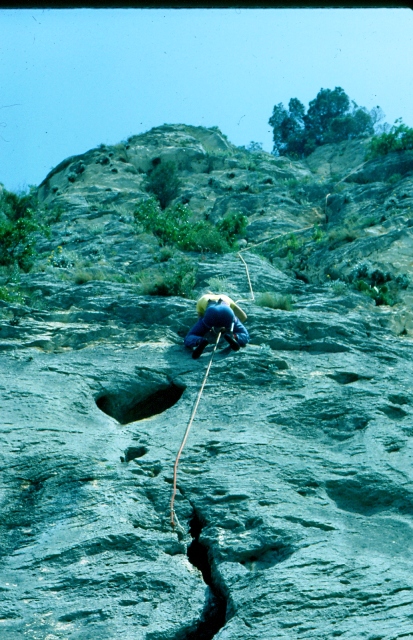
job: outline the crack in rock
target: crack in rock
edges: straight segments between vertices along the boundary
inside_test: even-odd
[[[188,558],[192,565],[201,571],[203,579],[208,588],[207,593],[208,593],[203,613],[195,629],[187,632],[183,636],[179,636],[179,640],[212,640],[220,630],[226,624],[227,599],[221,587],[214,578],[207,547],[199,541],[200,536],[204,525],[194,509],[192,517],[189,523],[189,530],[192,540],[188,548],[187,553]]]

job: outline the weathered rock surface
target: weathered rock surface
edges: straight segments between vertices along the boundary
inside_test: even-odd
[[[131,220],[134,205],[145,194],[138,185],[155,152],[179,160],[200,202],[205,177],[205,209],[220,218],[240,197],[208,190],[209,173],[235,171],[240,155],[219,132],[178,125],[133,138],[113,157],[98,150],[61,163],[42,184],[44,201],[60,200],[64,213],[40,248],[77,260],[98,250],[105,277],[78,285],[69,277],[74,267],[57,263],[20,277],[26,294],[26,304],[0,302],[1,510],[0,637],[10,640],[118,640],[253,640],[345,639],[392,640],[413,637],[412,533],[413,521],[413,327],[408,307],[410,284],[401,291],[398,304],[376,306],[372,298],[347,286],[335,290],[324,274],[335,267],[341,280],[363,260],[399,275],[411,272],[411,228],[399,220],[407,214],[412,178],[407,176],[396,183],[351,184],[326,202],[330,229],[344,227],[352,215],[362,219],[373,206],[390,212],[375,235],[364,234],[331,250],[315,241],[304,244],[298,256],[303,265],[276,256],[272,262],[250,251],[244,252],[255,297],[266,291],[292,296],[293,311],[261,307],[252,299],[244,266],[237,255],[191,255],[197,266],[194,299],[214,277],[246,310],[251,343],[237,353],[220,344],[178,470],[178,492],[175,505],[179,526],[172,530],[169,517],[174,462],[213,347],[195,362],[181,342],[196,317],[194,300],[176,297],[143,296],[132,272],[153,268],[159,248],[153,236],[135,233]],[[251,208],[247,239],[260,241],[279,230],[303,227],[322,216],[326,194],[315,177],[324,160],[321,154],[305,163],[292,163],[293,178],[308,176],[301,195],[276,180],[290,161],[238,151],[259,169],[238,171],[260,176],[264,160],[273,183],[248,196]],[[335,150],[336,157],[344,157],[340,179],[360,163]],[[105,198],[117,193],[122,212]],[[272,227],[256,223],[262,217],[273,221]],[[193,212],[203,216],[201,204]]]

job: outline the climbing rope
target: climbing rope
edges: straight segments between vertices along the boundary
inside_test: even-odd
[[[177,491],[177,476],[179,461],[184,448],[198,408],[198,407],[211,367],[214,355],[218,345],[222,332],[219,332],[197,397],[190,418],[189,422],[175,460],[173,476],[173,487],[170,505],[170,520],[172,528],[175,528],[175,520],[179,524],[174,508],[174,503]],[[289,231],[278,234],[259,242],[238,251],[237,255],[243,263],[245,268],[251,296],[251,301],[255,301],[255,297],[250,277],[247,263],[241,255],[242,252],[248,251],[255,247],[259,246],[277,238],[287,235],[300,233],[315,227],[315,225],[309,225],[309,226],[296,230]],[[356,171],[363,166],[367,162],[364,162],[335,184],[334,187],[339,184]],[[325,198],[324,212],[326,216],[327,205],[327,201],[331,193],[328,193]],[[236,303],[247,301],[247,299],[239,299]]]
[[[253,244],[249,246],[239,250],[237,255],[241,258],[240,253],[251,250],[252,249],[263,244],[271,241],[277,238],[282,237],[286,235],[297,234],[312,228],[316,225],[309,225],[309,226],[295,230],[293,230],[274,235],[258,243]]]
[[[240,254],[240,252],[237,253],[238,257],[240,258],[244,265],[246,270],[246,273],[250,290],[251,296],[251,300],[254,301],[255,299],[254,293],[252,287],[251,280],[249,274],[248,267],[246,262]],[[239,300],[235,303],[237,303],[241,302],[246,300]]]
[[[191,416],[175,461],[174,467],[173,484],[173,489],[170,506],[170,521],[173,528],[175,527],[175,521],[176,517],[174,509],[174,502],[177,490],[177,475],[179,460],[185,445],[194,419],[196,414],[197,410],[208,376],[212,363],[213,358],[221,336],[221,332],[219,332],[205,373],[204,378],[195,403]]]
[[[242,252],[248,251],[252,248],[261,245],[274,239],[280,237],[294,233],[298,233],[309,229],[314,228],[315,225],[311,225],[295,231],[291,231],[278,234],[258,243],[245,248],[238,251],[237,255],[243,263],[245,267],[247,277],[250,290],[251,298],[240,299],[235,302],[238,304],[241,302],[255,301],[255,296],[252,287],[251,280],[249,274],[247,263],[241,255]]]
[[[331,194],[332,193],[328,193],[325,198],[325,202],[324,213],[326,220],[327,218],[327,202],[328,198]]]

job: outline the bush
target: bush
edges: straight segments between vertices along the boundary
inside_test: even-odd
[[[160,207],[159,203],[152,197],[138,205],[134,213],[135,222],[143,227],[146,232],[152,232],[158,239],[160,244],[163,246],[168,243],[177,245],[184,240],[188,232],[190,226],[188,220],[190,211],[186,205],[178,204],[163,211]]]
[[[170,203],[174,199],[178,196],[180,187],[180,181],[178,175],[176,166],[174,162],[168,161],[162,162],[159,158],[157,159],[153,160],[154,167],[148,174],[146,185],[146,190],[156,196],[162,209],[165,209]],[[159,161],[155,164],[155,160]]]
[[[167,270],[166,269],[153,274],[144,274],[140,279],[141,290],[144,295],[161,296],[179,296],[188,298],[192,298],[192,292],[195,285],[195,279],[196,272],[192,263],[187,260],[181,260]]]
[[[385,132],[380,135],[373,136],[366,153],[366,159],[369,160],[379,156],[383,156],[395,151],[413,150],[413,129],[404,124],[401,119],[397,119],[389,132]]]
[[[0,265],[11,265],[16,264],[25,271],[29,271],[33,263],[34,252],[34,234],[38,231],[45,231],[45,226],[41,224],[38,219],[37,198],[33,189],[26,195],[19,196],[0,187]]]
[[[0,221],[0,265],[10,265],[15,263],[25,271],[29,271],[33,263],[34,245],[33,232],[37,231],[39,227],[34,220],[32,214],[28,213],[25,218],[21,218],[14,223],[8,220],[4,220]]]
[[[163,210],[154,198],[150,198],[139,205],[134,212],[135,223],[147,232],[152,232],[158,239],[161,246],[174,245],[184,251],[191,251],[225,253],[235,246],[236,240],[245,230],[247,219],[240,214],[233,213],[228,215],[216,226],[207,221],[189,222],[191,212],[187,205],[178,203]]]
[[[240,213],[233,212],[224,217],[222,221],[217,224],[217,228],[219,232],[224,238],[229,245],[233,245],[236,240],[244,236],[248,221],[247,217]]]
[[[97,269],[92,269],[90,270],[78,270],[74,275],[74,282],[79,285],[88,283],[92,281],[98,281],[109,280],[110,278],[105,276],[104,271]]]
[[[0,286],[0,299],[1,301],[10,302],[14,301],[14,292],[10,290],[7,286]]]
[[[364,280],[360,279],[355,282],[355,289],[367,295],[372,298],[375,302],[377,306],[385,305],[392,306],[396,303],[395,297],[390,293],[389,288],[385,285],[378,287],[370,284]]]
[[[251,141],[246,148],[247,148],[248,151],[253,153],[262,152],[263,150],[263,145],[261,142]]]
[[[259,306],[288,311],[292,311],[293,309],[292,299],[290,295],[281,295],[277,296],[269,292],[264,292],[258,297],[257,302]]]
[[[4,187],[0,186],[0,210],[9,220],[14,222],[26,216],[28,210],[34,210],[37,206],[38,203],[35,188],[31,188],[28,194],[19,195],[15,193],[6,190]]]
[[[291,261],[293,259],[294,255],[302,246],[303,242],[301,238],[298,238],[296,234],[292,233],[274,239],[274,247],[278,256],[283,258],[286,257]]]
[[[172,258],[174,254],[174,250],[171,247],[165,246],[163,247],[162,247],[159,253],[159,255],[154,258],[157,262],[166,262]]]
[[[187,251],[212,252],[222,254],[230,251],[231,247],[226,241],[224,237],[215,226],[208,222],[201,221],[190,227],[185,237],[178,245],[182,250]]]
[[[313,226],[315,227],[314,228],[312,238],[312,240],[316,242],[320,242],[322,241],[324,237],[324,233],[317,224]]]
[[[342,280],[338,279],[328,283],[335,296],[345,295],[343,294],[347,293],[348,287],[347,283]]]
[[[395,277],[389,272],[384,272],[379,269],[372,270],[367,263],[360,263],[349,276],[348,280],[352,283],[353,288],[373,298],[377,306],[384,305],[392,306],[397,303],[400,289],[407,289],[410,283],[409,277],[405,274],[399,274]]]

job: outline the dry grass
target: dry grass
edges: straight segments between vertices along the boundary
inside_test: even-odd
[[[288,311],[293,311],[293,305],[291,295],[276,295],[270,292],[264,292],[259,295],[256,301],[259,306]]]

